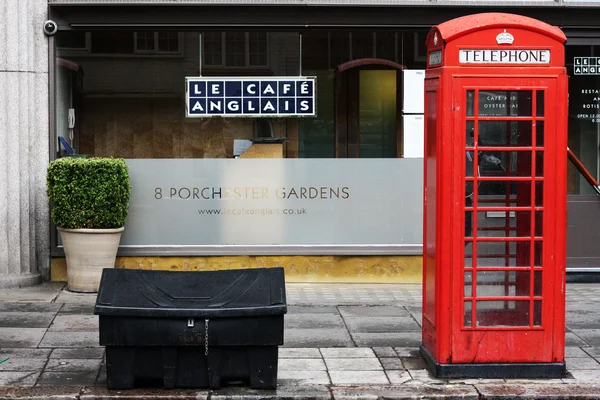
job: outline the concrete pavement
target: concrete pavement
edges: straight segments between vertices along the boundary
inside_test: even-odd
[[[105,390],[104,350],[98,345],[98,319],[92,313],[96,295],[70,293],[59,283],[46,283],[38,287],[0,291],[0,360],[9,357],[0,367],[0,398],[69,398],[76,399],[127,398],[260,399],[264,398],[315,399],[351,399],[458,398],[465,399],[555,398],[600,399],[600,305],[600,284],[567,284],[567,367],[569,374],[565,379],[545,380],[438,380],[431,376],[418,352],[420,343],[421,285],[287,284],[288,312],[285,318],[285,343],[279,354],[279,385],[277,391],[257,391],[244,387],[230,387],[214,391],[148,389],[117,392]]]

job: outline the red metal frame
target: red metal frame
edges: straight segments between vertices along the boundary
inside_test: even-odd
[[[425,88],[424,234],[423,283],[423,345],[436,361],[443,364],[462,363],[481,363],[560,362],[564,360],[565,313],[564,296],[566,252],[566,190],[567,104],[567,77],[563,62],[565,36],[559,29],[525,17],[502,14],[481,14],[456,19],[432,28],[427,40],[428,53],[441,52],[441,64],[427,66]],[[550,51],[550,63],[546,65],[464,65],[459,62],[459,49],[544,49]],[[480,115],[479,91],[507,92],[506,101],[514,94],[519,102],[530,97],[531,107],[528,115]],[[475,173],[482,160],[482,152],[497,152],[507,159],[516,158],[514,167],[495,173]],[[505,122],[506,142],[494,145],[480,143],[480,122]],[[479,226],[481,216],[494,211],[504,213],[504,222],[491,226]],[[480,185],[506,183],[503,197],[480,194]],[[515,45],[497,45],[496,37],[507,30],[515,37]],[[474,174],[467,178],[465,152],[472,153]],[[510,141],[512,122],[519,122],[517,143]],[[472,204],[466,203],[465,185],[472,182]],[[467,116],[467,94],[472,92],[473,113]],[[473,127],[473,143],[467,145],[466,126]],[[469,214],[472,219],[470,235],[466,235],[465,218]],[[543,143],[536,143],[538,131],[543,131]],[[470,314],[465,312],[466,304],[470,304]]]

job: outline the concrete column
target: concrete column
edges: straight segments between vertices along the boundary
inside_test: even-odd
[[[0,102],[0,288],[29,286],[39,283],[42,275],[48,275],[50,241],[49,236],[49,215],[45,181],[46,168],[49,160],[48,85],[48,40],[43,33],[42,26],[47,17],[47,0],[1,0],[0,5]]]

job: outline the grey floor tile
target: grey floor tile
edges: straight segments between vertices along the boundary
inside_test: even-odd
[[[104,355],[104,346],[99,348],[57,348],[53,349],[50,358],[77,359],[101,359]]]
[[[0,348],[9,347],[37,347],[47,330],[43,328],[31,328],[27,329],[19,328],[0,328]]]
[[[325,371],[306,371],[278,371],[278,385],[313,385],[318,384],[323,385],[327,385],[331,383],[329,377],[328,373]]]
[[[387,369],[386,374],[391,384],[395,385],[399,385],[409,381],[413,379],[407,370],[388,370]]]
[[[588,345],[595,347],[600,345],[600,329],[573,329],[572,332],[576,334],[580,338],[584,340]]]
[[[284,318],[286,318],[290,315],[301,314],[305,313],[314,314],[333,314],[340,315],[336,307],[302,306],[288,306],[288,312]]]
[[[350,317],[408,317],[409,315],[407,311],[403,307],[391,306],[371,306],[367,307],[345,306],[338,307],[340,313],[345,317],[343,318]]]
[[[56,313],[54,312],[18,312],[14,311],[12,312],[0,312],[0,327],[29,328],[47,328],[55,317]]]
[[[389,381],[384,371],[329,371],[331,379],[333,385],[376,385],[389,384]]]
[[[600,383],[600,373],[596,368],[591,370],[576,370],[570,371],[571,375],[575,380],[575,382]]]
[[[401,370],[405,369],[400,358],[398,357],[392,357],[388,358],[379,358],[379,360],[385,370]]]
[[[85,347],[99,347],[99,332],[47,332],[39,346],[40,347],[64,347],[68,348]]]
[[[376,358],[374,351],[370,348],[321,348],[320,351],[324,358]]]
[[[85,304],[69,303],[65,303],[60,310],[60,315],[70,314],[89,315],[93,315],[94,309],[94,304]]]
[[[6,361],[0,364],[0,371],[6,371],[4,372],[15,371],[41,371],[47,363],[48,359],[46,358],[18,358],[13,356]]]
[[[354,345],[349,335],[345,329],[287,329],[284,333],[284,346],[296,348],[301,347],[315,347],[350,346]]]
[[[317,314],[301,313],[303,314],[286,315],[284,319],[285,329],[305,328],[308,329],[315,327],[322,329],[336,328],[340,329],[344,329],[345,327],[344,323],[340,315],[334,314]]]
[[[45,368],[44,372],[98,372],[101,364],[102,359],[49,359],[48,363]]]
[[[0,312],[58,312],[61,308],[63,304],[40,302],[28,303],[8,302],[4,302],[0,301]]]
[[[416,358],[421,357],[420,352],[419,346],[405,347],[395,347],[394,349],[399,357],[409,357]]]
[[[397,355],[395,351],[392,347],[374,347],[373,350],[375,352],[376,356],[380,358],[387,357],[396,357]]]
[[[79,314],[66,315],[58,314],[50,326],[49,331],[54,332],[99,332],[99,317],[94,315],[77,315]]]
[[[427,369],[427,365],[425,361],[422,357],[401,357],[402,363],[405,368],[411,370],[422,370]]]
[[[585,358],[579,357],[581,358],[565,358],[566,366],[567,366],[567,370],[571,371],[576,370],[586,370],[595,369],[599,370],[598,373],[600,376],[600,363],[594,359],[590,357]]]
[[[587,343],[574,333],[572,332],[567,332],[566,335],[566,346],[570,346],[583,347],[589,346],[589,344]]]
[[[327,366],[327,371],[373,371],[382,370],[383,368],[381,364],[377,358],[325,358],[325,362]]]
[[[50,303],[60,292],[65,285],[63,282],[50,282],[46,281],[39,285],[13,289],[4,289],[0,290],[0,302],[15,302],[32,303],[37,302],[44,303],[42,302]]]
[[[406,332],[402,333],[353,333],[352,338],[357,346],[366,347],[384,346],[395,347],[407,347],[411,346],[418,347],[421,343],[421,332]]]
[[[274,390],[268,390],[250,389],[246,387],[225,387],[211,393],[210,400],[265,400],[294,399],[331,400],[331,395],[328,387],[324,385],[314,385],[280,385]],[[85,400],[82,395],[82,400]]]
[[[578,357],[586,358],[590,356],[590,354],[589,354],[581,348],[572,346],[567,346],[565,349],[565,357],[570,358],[580,358]]]
[[[278,364],[278,369],[282,371],[326,371],[326,366],[322,359],[308,359],[304,358],[300,359],[291,359],[279,359]]]
[[[8,357],[27,358],[48,358],[52,350],[50,349],[26,348],[11,348],[5,347],[0,349],[0,358]]]
[[[37,386],[93,386],[95,383],[97,375],[97,371],[95,372],[85,371],[87,372],[42,372],[38,381]]]
[[[74,303],[80,305],[94,305],[97,297],[97,293],[81,293],[71,292],[67,290],[62,290],[56,299],[56,303],[66,303],[64,304]]]
[[[318,358],[318,359],[322,358],[321,354],[318,348],[279,348],[278,353],[279,359],[288,358],[294,358],[298,359],[305,358]]]
[[[345,317],[344,320],[348,328],[351,333],[379,333],[392,332],[421,331],[421,327],[410,317]]]
[[[14,386],[29,387],[34,386],[40,374],[40,371],[11,372],[0,371],[0,386]]]

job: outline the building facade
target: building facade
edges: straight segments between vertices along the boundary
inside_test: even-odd
[[[565,60],[569,74],[569,146],[593,175],[600,176],[600,71],[600,30],[595,22],[600,2],[543,1],[490,1],[472,2],[411,0],[375,2],[322,0],[296,1],[159,1],[9,0],[3,11],[7,26],[2,40],[7,55],[2,70],[2,115],[0,152],[0,231],[7,244],[0,249],[0,287],[23,286],[44,279],[64,280],[65,264],[59,236],[50,224],[45,189],[45,167],[50,159],[66,156],[69,150],[89,156],[124,157],[129,163],[133,189],[130,212],[116,265],[128,268],[195,270],[284,265],[289,281],[384,282],[418,282],[421,278],[422,231],[423,85],[426,52],[424,40],[431,26],[458,16],[481,12],[502,11],[530,16],[562,28],[568,37]],[[597,247],[600,199],[575,168],[569,168],[568,268],[574,272],[600,268],[600,252]],[[492,154],[484,173],[513,168],[512,154]],[[492,228],[511,224],[514,216],[480,215],[477,226]],[[489,141],[518,135],[519,126],[489,126]],[[479,189],[489,197],[510,195],[510,186],[497,185]],[[510,106],[510,100],[490,96],[485,106],[495,109]],[[46,19],[56,22],[57,34],[45,35],[42,28]]]

